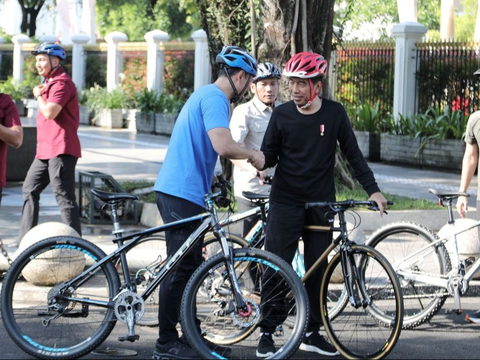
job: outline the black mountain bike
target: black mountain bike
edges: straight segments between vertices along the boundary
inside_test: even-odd
[[[4,279],[1,297],[1,311],[4,325],[9,335],[18,346],[31,355],[42,359],[75,358],[84,356],[99,346],[109,335],[118,321],[127,325],[126,335],[118,337],[120,341],[135,341],[140,338],[135,332],[135,325],[142,320],[148,306],[146,302],[165,278],[197,241],[201,241],[206,233],[213,230],[223,250],[202,264],[193,275],[186,287],[181,306],[182,330],[192,347],[204,358],[218,358],[222,356],[204,340],[228,342],[231,349],[231,358],[254,358],[259,335],[258,325],[263,306],[268,306],[259,295],[263,285],[271,281],[265,274],[260,278],[252,278],[253,274],[273,273],[276,280],[282,278],[282,291],[277,291],[273,300],[285,304],[289,326],[283,326],[275,340],[279,350],[271,358],[288,358],[296,351],[304,335],[308,321],[308,302],[303,284],[290,265],[271,253],[251,248],[232,249],[227,242],[224,231],[219,224],[215,203],[224,204],[229,184],[221,179],[215,184],[220,190],[205,196],[206,213],[122,237],[117,211],[118,204],[127,199],[136,199],[136,195],[109,193],[93,189],[92,193],[109,205],[114,227],[114,242],[119,248],[108,255],[94,244],[81,238],[61,236],[46,239],[28,248],[15,260]],[[128,253],[144,241],[148,241],[151,235],[195,223],[200,224],[176,254],[150,269],[148,279],[144,271],[131,268]],[[259,271],[245,271],[246,268],[259,268]]]

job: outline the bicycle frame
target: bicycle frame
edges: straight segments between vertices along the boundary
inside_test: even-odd
[[[227,260],[227,266],[230,279],[234,285],[238,308],[244,306],[243,299],[239,294],[240,290],[233,266],[229,261],[231,258],[231,248],[229,247],[224,229],[219,226],[217,213],[212,200],[209,198],[207,201],[207,207],[210,213],[205,213],[159,226],[137,233],[122,237],[118,236],[122,231],[116,226],[114,232],[117,237],[112,241],[117,243],[119,247],[113,252],[91,266],[73,279],[65,283],[64,286],[68,287],[74,284],[81,284],[89,278],[89,274],[93,274],[100,267],[107,262],[119,258],[122,264],[124,280],[124,289],[131,289],[135,286],[133,283],[129,273],[127,260],[125,255],[128,250],[134,247],[144,238],[149,235],[186,226],[197,222],[201,222],[200,226],[186,239],[184,243],[176,253],[163,264],[159,272],[154,278],[143,293],[141,297],[145,300],[151,295],[156,288],[184,257],[187,253],[199,240],[204,235],[212,229],[220,241],[224,255]],[[81,299],[65,297],[67,300],[109,308],[113,308],[113,302],[107,301],[103,302],[86,299]],[[113,218],[119,220],[116,216],[116,209],[112,208],[112,212]],[[123,243],[128,240],[132,240],[125,244]],[[64,246],[68,249],[68,244]]]
[[[340,251],[341,253],[342,270],[345,279],[350,278],[350,272],[347,268],[348,258],[348,253],[350,246],[353,242],[348,239],[348,232],[346,226],[345,213],[341,211],[337,213],[339,217],[339,227],[331,226],[309,225],[304,228],[308,230],[324,232],[333,232],[338,231],[339,235],[332,242],[312,266],[305,274],[301,280],[304,284],[312,275],[324,262],[328,260],[328,255],[341,243]],[[347,290],[348,298],[353,307],[357,307],[362,304],[355,302],[354,290],[351,281],[346,281],[345,283]],[[367,295],[362,291],[363,302],[366,302]]]
[[[466,270],[462,267],[462,263],[459,258],[457,239],[457,235],[463,233],[479,226],[480,226],[480,221],[477,221],[476,223],[462,230],[457,231],[453,234],[439,239],[426,246],[425,246],[406,257],[398,264],[393,264],[395,269],[398,274],[408,280],[413,280],[432,285],[444,288],[448,290],[448,286],[451,280],[447,277],[452,273],[461,274],[461,270]],[[448,274],[441,278],[426,274],[416,274],[410,271],[401,268],[402,262],[413,258],[431,247],[433,252],[433,247],[440,243],[445,243],[453,239],[454,242],[455,256],[457,260],[457,266]],[[480,258],[473,263],[468,271],[463,275],[463,279],[468,283],[480,269]]]

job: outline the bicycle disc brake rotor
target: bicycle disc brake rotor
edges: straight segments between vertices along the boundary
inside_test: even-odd
[[[245,309],[236,311],[231,313],[232,320],[237,326],[242,327],[248,328],[255,324],[258,320],[260,316],[260,309],[257,303],[254,300],[247,298],[242,299],[245,303],[247,308]]]
[[[145,312],[145,304],[143,299],[137,294],[130,291],[126,291],[119,295],[115,302],[115,314],[118,320],[123,323],[127,323],[130,316],[134,317],[135,323],[142,318]]]

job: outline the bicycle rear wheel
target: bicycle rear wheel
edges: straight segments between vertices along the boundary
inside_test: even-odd
[[[440,243],[430,246],[436,239],[434,233],[421,225],[409,222],[399,222],[386,225],[372,235],[366,244],[375,248],[383,254],[393,267],[395,271],[402,270],[411,272],[415,274],[432,274],[440,278],[447,275],[451,269],[450,257],[444,245]],[[411,279],[406,279],[399,276],[403,294],[405,311],[403,325],[405,329],[413,328],[430,320],[443,306],[448,296],[445,289]]]
[[[348,255],[349,263],[345,265],[350,269],[350,279],[345,279],[342,270],[341,253],[336,254],[327,267],[321,288],[320,300],[322,320],[330,340],[342,355],[349,359],[360,358],[383,358],[393,349],[400,335],[403,317],[403,304],[401,288],[395,273],[383,256],[374,249],[360,245],[352,245]],[[345,281],[351,281],[357,299],[363,302],[354,308],[349,300],[344,310],[334,319],[329,317],[328,299],[329,289],[345,283]]]
[[[215,256],[198,268],[187,285],[182,301],[181,314],[183,330],[192,347],[204,358],[217,358],[223,354],[218,354],[206,345],[205,339],[217,344],[228,344],[232,351],[230,358],[254,358],[261,330],[257,327],[261,317],[261,309],[268,305],[261,297],[256,284],[264,285],[269,282],[281,285],[283,290],[279,290],[274,299],[275,304],[282,304],[277,315],[272,315],[267,319],[274,321],[280,318],[273,337],[278,351],[270,358],[288,358],[296,351],[304,335],[308,321],[308,302],[303,284],[290,265],[273,254],[256,249],[244,248],[234,250],[233,264],[238,273],[240,292],[247,307],[246,309],[236,309],[232,289],[226,269],[225,260],[222,253]],[[255,265],[263,270],[256,274],[264,274],[261,278],[253,279],[250,272],[243,272],[244,264],[248,266]],[[264,273],[275,275],[270,277]]]
[[[107,255],[94,244],[79,238],[61,236],[49,238],[31,246],[20,255],[11,266],[3,282],[1,298],[1,310],[3,322],[10,337],[23,350],[33,356],[45,359],[68,359],[77,358],[87,354],[98,346],[108,337],[117,322],[113,307],[107,307],[108,302],[113,300],[120,288],[119,278],[112,263],[108,262],[68,286],[64,284],[76,277],[87,267],[98,262]],[[101,302],[105,306],[100,306],[96,301]],[[88,299],[88,303],[81,301]]]

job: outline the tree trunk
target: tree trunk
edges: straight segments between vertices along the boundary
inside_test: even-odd
[[[35,36],[36,32],[36,20],[40,11],[44,4],[46,0],[18,0],[22,11],[22,15],[21,32],[26,34],[30,37]]]

